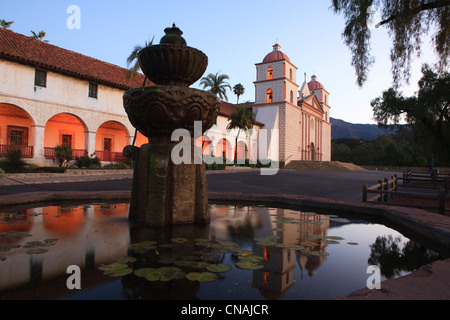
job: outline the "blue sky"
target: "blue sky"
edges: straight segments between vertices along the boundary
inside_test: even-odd
[[[240,82],[246,91],[239,101],[254,101],[255,63],[260,63],[276,42],[281,45],[281,49],[298,69],[297,78],[300,86],[306,72],[308,80],[314,73],[330,93],[331,117],[355,123],[373,123],[370,101],[379,96],[392,85],[391,64],[389,57],[391,42],[385,30],[379,29],[373,31],[372,52],[376,59],[375,65],[371,68],[368,82],[360,89],[356,84],[356,77],[351,62],[351,56],[341,37],[345,22],[342,16],[334,14],[330,8],[331,0],[308,1],[304,0],[231,0],[227,1],[185,0],[158,1],[148,0],[69,0],[20,0],[12,1],[0,0],[0,19],[14,22],[10,30],[30,36],[32,31],[44,30],[51,44],[127,68],[126,59],[136,44],[142,45],[153,38],[158,44],[166,28],[175,23],[183,32],[188,45],[204,52],[209,58],[209,65],[205,75],[217,72],[228,75],[231,87]],[[410,85],[400,87],[405,95],[412,95],[417,89],[417,82],[421,75],[420,69],[423,62],[433,63],[435,58],[429,44],[429,40],[424,40],[422,57],[415,61]],[[80,7],[80,29],[68,29],[66,22],[70,15],[66,10],[71,4]],[[236,96],[231,91],[227,93],[229,102],[236,102]],[[197,82],[191,87],[200,88]]]

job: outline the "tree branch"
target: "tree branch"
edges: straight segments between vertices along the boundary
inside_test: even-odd
[[[439,0],[434,2],[424,3],[417,7],[404,12],[408,12],[412,15],[416,15],[423,11],[425,11],[443,7],[450,6],[450,0]],[[400,15],[398,13],[392,15],[388,18],[380,22],[376,25],[377,28],[394,20]]]

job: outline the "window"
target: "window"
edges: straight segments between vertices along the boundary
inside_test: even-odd
[[[97,99],[98,95],[98,85],[93,83],[89,83],[89,91],[88,95],[89,97]]]
[[[268,67],[267,72],[267,79],[273,79],[273,69],[272,67]]]
[[[16,127],[8,126],[8,141],[7,139],[8,145],[17,146],[28,146],[28,128],[22,127]]]
[[[293,72],[291,68],[289,71],[290,80],[293,80]]]
[[[62,137],[62,144],[64,145],[68,145],[66,146],[72,147],[72,135],[67,135],[63,134]]]
[[[273,91],[272,89],[268,89],[266,92],[266,102],[268,103],[272,103],[273,101]]]
[[[294,103],[294,95],[293,91],[290,91],[290,103]]]
[[[47,72],[45,71],[36,69],[35,72],[35,86],[46,87],[46,82]]]
[[[104,138],[104,151],[109,151],[109,153],[112,149],[112,139],[108,138]]]

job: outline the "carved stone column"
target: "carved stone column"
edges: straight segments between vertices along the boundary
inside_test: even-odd
[[[147,77],[157,85],[128,90],[124,95],[124,107],[133,126],[149,139],[149,143],[140,148],[128,146],[124,149],[124,155],[135,159],[135,164],[130,211],[130,219],[140,220],[150,225],[159,226],[174,224],[207,223],[210,219],[207,192],[207,188],[204,164],[194,162],[194,148],[195,144],[194,129],[195,122],[202,124],[202,133],[212,127],[216,120],[220,103],[214,94],[188,87],[201,77],[207,67],[207,57],[201,51],[187,46],[185,41],[181,36],[182,32],[175,27],[165,29],[166,35],[161,40],[161,44],[145,48],[138,54],[141,68]],[[189,139],[191,158],[180,164],[173,163],[172,152],[180,141],[172,141],[172,133],[178,129],[183,129]]]

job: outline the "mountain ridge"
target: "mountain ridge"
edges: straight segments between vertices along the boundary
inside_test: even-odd
[[[376,124],[356,124],[348,122],[343,120],[330,117],[330,121],[332,125],[331,136],[332,140],[342,138],[349,138],[367,140],[375,140],[378,136],[388,134],[393,134],[395,131],[395,126],[390,126],[387,128],[381,128]]]

